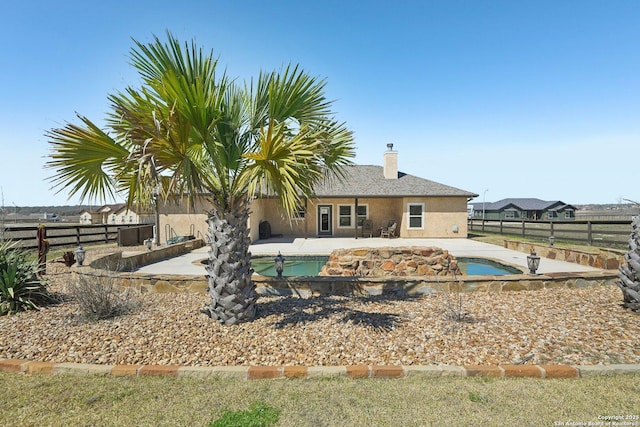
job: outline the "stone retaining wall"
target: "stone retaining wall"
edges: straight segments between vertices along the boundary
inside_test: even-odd
[[[615,285],[618,280],[616,271],[602,271],[586,273],[551,273],[542,275],[470,276],[426,276],[409,275],[403,276],[368,277],[349,276],[323,277],[288,277],[282,278],[254,276],[257,292],[261,295],[290,295],[304,298],[331,295],[357,295],[372,296],[385,295],[416,296],[444,291],[462,291],[466,292],[483,291],[495,292],[592,286]],[[74,274],[97,280],[109,280],[118,285],[136,288],[145,293],[159,293],[204,292],[208,284],[204,275],[157,275],[131,272],[132,267],[143,265],[150,259],[157,260],[185,253],[204,244],[202,241],[194,240],[123,258],[121,253],[112,254],[96,260],[87,266],[73,268]],[[109,267],[128,265],[128,271],[122,268],[119,272]]]
[[[90,280],[108,281],[117,286],[132,287],[144,293],[151,292],[164,293],[171,292],[175,293],[184,292],[204,292],[207,285],[204,276],[196,275],[165,275],[138,273],[131,272],[141,266],[187,253],[204,245],[204,240],[197,239],[162,247],[149,251],[141,252],[123,256],[123,252],[117,252],[104,256],[93,261],[87,266],[75,267],[71,272],[76,277],[80,276]]]
[[[92,269],[97,269],[113,271],[131,271],[141,266],[147,265],[159,261],[188,253],[195,249],[204,246],[204,242],[201,238],[180,243],[169,245],[148,251],[135,253],[125,256],[121,250],[92,261],[89,265]]]
[[[508,249],[514,250],[526,253],[530,253],[530,248],[534,248],[538,256],[545,258],[575,263],[582,265],[608,270],[618,270],[621,265],[625,263],[624,258],[625,251],[609,249],[596,249],[592,252],[581,251],[567,248],[563,248],[542,244],[508,240],[504,240],[504,247]]]

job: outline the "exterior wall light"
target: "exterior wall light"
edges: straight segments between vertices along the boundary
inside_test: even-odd
[[[82,266],[85,260],[86,251],[83,249],[82,245],[79,245],[78,250],[77,248],[74,252],[75,258],[79,266]]]
[[[284,269],[284,265],[285,259],[279,251],[278,254],[274,259],[275,265],[275,269],[277,273],[277,277],[282,277],[282,274]]]

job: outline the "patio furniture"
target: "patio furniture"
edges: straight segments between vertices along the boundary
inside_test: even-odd
[[[362,221],[360,233],[361,237],[372,237],[372,221],[368,219],[365,219]]]
[[[380,237],[392,238],[396,237],[395,233],[397,226],[397,222],[393,221],[390,221],[388,226],[386,228],[382,228],[380,233]]]

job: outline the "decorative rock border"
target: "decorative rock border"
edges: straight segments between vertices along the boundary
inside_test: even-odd
[[[322,377],[343,377],[351,379],[369,378],[446,377],[541,378],[560,379],[599,376],[624,375],[640,375],[640,365],[625,364],[609,365],[499,365],[492,366],[472,365],[459,366],[441,365],[367,365],[345,366],[219,366],[212,367],[169,365],[104,365],[43,362],[13,359],[0,359],[0,371],[10,373],[56,375],[89,375],[120,377],[141,377],[148,376],[206,378],[234,378],[242,380],[277,379],[288,379],[292,378],[307,379]]]

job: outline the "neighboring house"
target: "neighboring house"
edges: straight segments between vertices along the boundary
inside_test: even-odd
[[[411,238],[467,238],[467,202],[479,195],[398,171],[398,153],[391,147],[385,152],[383,166],[359,165],[347,167],[345,177],[341,180],[334,179],[315,188],[315,198],[307,200],[299,209],[295,218],[290,220],[284,215],[276,198],[257,198],[252,202],[250,219],[251,241],[259,240],[260,235],[260,224],[268,221],[271,234],[295,237],[313,237],[332,236],[341,237],[380,236],[380,230],[394,220],[397,224],[396,236]],[[201,200],[189,214],[184,208],[167,206],[160,208],[161,240],[166,241],[163,229],[166,225],[172,235],[194,234],[198,237],[207,235],[206,216],[207,204]]]
[[[90,211],[86,209],[82,210],[80,214],[80,224],[134,224],[149,223],[153,222],[153,217],[151,214],[140,212],[133,207],[127,208],[126,204],[113,204],[109,205],[104,205],[94,211]]]
[[[93,212],[87,209],[83,209],[80,213],[79,222],[81,224],[93,224],[94,222],[94,217]]]
[[[472,203],[473,215],[473,219],[487,219],[520,220],[524,219],[535,220],[574,220],[576,208],[561,201],[546,201],[534,198],[508,198],[495,202],[489,203]]]

